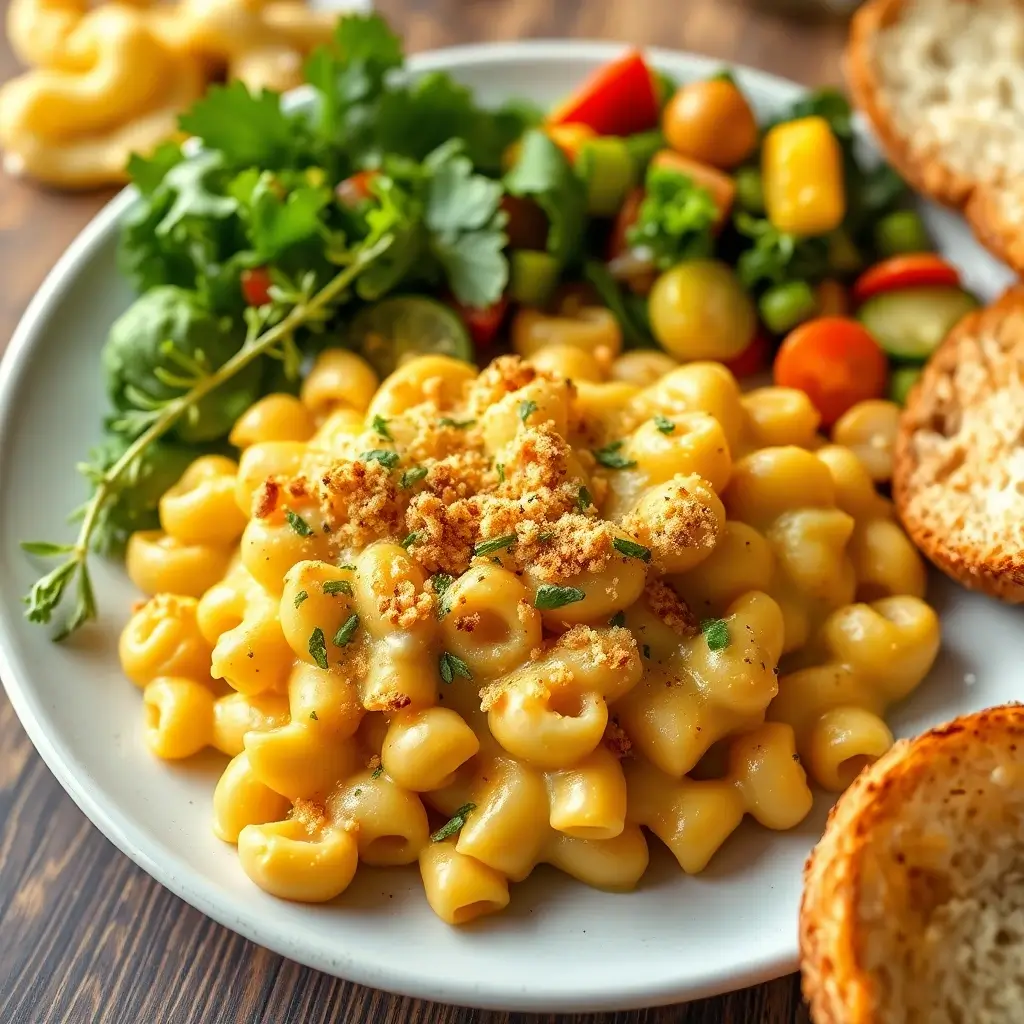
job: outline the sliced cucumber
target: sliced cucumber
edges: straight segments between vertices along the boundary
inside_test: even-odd
[[[889,396],[890,400],[901,406],[905,406],[908,394],[923,372],[922,368],[917,366],[902,366],[894,369],[890,375],[889,388]]]
[[[514,250],[510,256],[510,295],[516,301],[525,305],[539,307],[545,306],[557,286],[561,271],[558,260],[549,253],[535,250]]]
[[[587,211],[590,215],[609,217],[617,213],[630,189],[637,183],[637,165],[624,139],[612,136],[600,136],[586,141],[580,148],[575,164],[576,170],[585,183],[587,196]]]
[[[912,361],[923,361],[929,358],[951,329],[963,316],[977,308],[978,303],[975,298],[961,289],[953,287],[917,287],[882,293],[868,300],[858,310],[857,317],[870,332],[885,352],[896,359]]]
[[[351,346],[370,363],[382,378],[392,373],[407,356],[433,354],[445,355],[471,362],[474,357],[474,350],[467,327],[457,312],[440,302],[426,296],[393,296],[366,307],[355,316],[349,326],[347,337]]]

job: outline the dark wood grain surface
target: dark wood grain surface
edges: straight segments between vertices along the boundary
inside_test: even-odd
[[[282,958],[236,936],[165,891],[104,839],[67,797],[32,748],[4,695],[0,692],[0,1024],[114,1024],[227,1024],[231,1022],[352,1022],[446,1024],[539,1024],[543,1021],[564,1024],[789,1024],[806,1020],[795,976],[719,998],[680,1006],[582,1017],[489,1013],[404,999],[345,983]],[[811,84],[838,83],[843,26],[835,22],[796,23],[730,0],[384,0],[379,4],[415,50],[477,40],[568,36],[611,39],[692,50],[770,70]],[[0,174],[0,343],[5,344],[28,300],[60,252],[107,197],[103,194],[69,196],[46,192]],[[5,38],[0,40],[0,81],[16,72]]]

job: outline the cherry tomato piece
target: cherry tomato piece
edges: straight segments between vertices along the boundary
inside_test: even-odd
[[[502,296],[499,300],[490,306],[482,309],[465,306],[459,303],[452,297],[447,303],[459,314],[466,326],[475,345],[481,347],[489,345],[494,339],[500,330],[506,315],[509,303],[507,296]]]
[[[669,147],[684,156],[719,169],[730,170],[745,161],[757,148],[759,131],[756,119],[744,95],[734,83],[721,77],[688,83],[679,88],[664,110],[662,121],[663,132]]]
[[[622,57],[600,68],[548,117],[549,125],[585,124],[599,134],[627,136],[657,127],[660,107],[656,85],[652,73],[638,50],[631,50]]]
[[[240,283],[243,296],[247,305],[257,307],[267,304],[271,301],[269,291],[272,283],[269,271],[265,266],[242,270],[240,277]]]
[[[829,426],[851,407],[861,401],[881,397],[886,393],[888,373],[887,357],[869,332],[857,321],[840,317],[826,317],[812,320],[798,326],[784,340],[775,359],[773,370],[776,385],[803,390],[821,415],[823,425]]]
[[[771,339],[767,332],[759,327],[748,345],[740,354],[729,360],[724,361],[725,366],[738,380],[769,369],[771,353]]]
[[[341,181],[335,188],[335,194],[340,203],[350,209],[356,209],[364,202],[372,198],[371,184],[380,172],[373,170],[363,170]]]
[[[931,253],[915,253],[891,257],[871,267],[858,278],[853,287],[853,296],[856,302],[860,303],[879,293],[906,288],[928,286],[960,286],[960,277],[958,271],[938,255]]]

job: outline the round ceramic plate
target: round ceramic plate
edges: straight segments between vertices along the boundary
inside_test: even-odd
[[[212,836],[209,807],[220,756],[177,767],[149,757],[141,737],[142,706],[139,692],[119,671],[115,639],[134,595],[119,566],[97,566],[98,595],[103,615],[99,625],[60,647],[23,619],[21,598],[39,571],[18,549],[19,540],[66,536],[65,513],[84,496],[75,465],[97,434],[105,405],[98,357],[108,326],[133,297],[115,269],[116,222],[133,198],[125,192],[100,213],[62,257],[27,310],[0,368],[0,673],[22,723],[47,764],[85,813],[119,848],[169,889],[220,923],[296,961],[364,984],[439,1001],[518,1010],[578,1010],[620,1008],[684,1000],[762,981],[795,969],[797,912],[803,860],[821,830],[830,801],[821,795],[810,818],[797,830],[776,835],[747,822],[727,843],[702,876],[685,877],[655,840],[651,869],[635,893],[619,896],[595,891],[544,867],[516,888],[508,911],[459,931],[442,924],[427,907],[415,867],[388,871],[361,869],[353,886],[334,905],[308,906],[275,900],[251,884],[238,865],[234,850]],[[892,713],[893,729],[904,736],[956,715],[1019,696],[1019,667],[1024,661],[1024,634],[1014,611],[935,579],[930,596],[941,612],[946,640],[935,669],[912,698]],[[537,42],[461,48],[415,57],[413,70],[447,69],[491,104],[518,94],[548,105],[621,50],[617,45]],[[976,246],[960,220],[930,207],[925,214],[944,252],[961,267],[970,286],[989,298],[1010,275]],[[752,71],[739,71],[740,83],[764,113],[799,96],[798,86]],[[653,63],[681,79],[706,76],[720,65],[707,59],[653,50]]]

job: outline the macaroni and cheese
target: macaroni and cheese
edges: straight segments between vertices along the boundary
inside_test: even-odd
[[[442,920],[456,925],[505,907],[512,883],[546,862],[593,886],[622,891],[635,887],[649,862],[645,829],[666,844],[685,872],[699,872],[747,814],[770,829],[793,828],[811,809],[811,783],[836,791],[893,743],[883,712],[922,681],[938,651],[938,618],[925,602],[922,563],[855,453],[819,438],[817,415],[802,392],[770,387],[742,396],[732,375],[717,363],[676,366],[662,354],[616,354],[594,322],[537,341],[536,361],[501,356],[482,371],[444,356],[414,357],[384,381],[350,351],[324,351],[296,398],[271,394],[244,413],[231,435],[241,458],[200,457],[160,502],[161,531],[134,535],[128,553],[129,575],[151,597],[127,623],[119,648],[125,673],[144,690],[147,744],[156,756],[181,759],[212,745],[230,758],[213,794],[213,823],[255,883],[280,898],[329,901],[350,885],[358,865],[418,864],[428,902]]]

